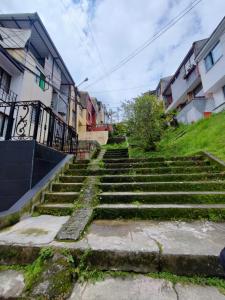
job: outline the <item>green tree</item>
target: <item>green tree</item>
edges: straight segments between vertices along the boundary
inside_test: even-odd
[[[123,103],[124,116],[127,123],[128,135],[134,140],[137,145],[147,151],[150,150],[155,150],[156,146],[156,142],[159,141],[162,133],[163,123],[163,109],[162,104],[158,101],[156,97],[152,95],[144,95],[140,96],[133,100],[127,101]]]

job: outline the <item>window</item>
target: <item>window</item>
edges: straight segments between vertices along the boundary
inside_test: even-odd
[[[225,98],[225,86],[222,87],[224,96]]]
[[[43,91],[45,90],[45,76],[36,66],[36,73],[37,75],[35,80],[36,82]]]
[[[213,65],[219,60],[222,55],[222,51],[220,43],[218,42],[216,45],[209,53],[206,57],[205,60],[205,65],[206,71],[207,71],[212,68]]]
[[[185,74],[187,75],[193,68],[193,66],[197,65],[195,64],[194,55],[191,55],[189,59],[187,61],[184,66],[185,68]]]
[[[3,69],[0,66],[0,88],[1,88],[7,93],[9,93],[10,84],[11,80],[11,76]]]

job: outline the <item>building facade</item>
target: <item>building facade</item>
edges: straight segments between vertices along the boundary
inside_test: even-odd
[[[199,53],[196,59],[198,63],[199,69],[201,76],[203,87],[204,93],[208,98],[210,102],[210,112],[218,112],[225,109],[225,16],[223,19],[214,31]]]
[[[178,110],[177,118],[179,122],[186,123],[190,123],[196,121],[204,116],[204,114],[207,108],[208,101],[204,94],[202,84],[201,78],[197,64],[195,59],[197,55],[208,39],[193,42],[192,46],[185,57],[175,73],[169,81],[163,93],[165,100],[165,107],[167,112],[174,110]]]

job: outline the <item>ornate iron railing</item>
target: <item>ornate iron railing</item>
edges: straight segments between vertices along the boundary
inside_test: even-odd
[[[15,102],[17,99],[17,94],[10,90],[7,93],[4,89],[0,87],[0,101],[7,102]]]
[[[5,140],[34,140],[39,143],[63,152],[72,153],[76,154],[78,143],[78,136],[74,129],[66,124],[59,116],[54,113],[50,107],[45,106],[42,102],[37,100],[37,101],[4,102],[0,102],[0,112],[2,121],[0,123],[0,136],[4,137]]]

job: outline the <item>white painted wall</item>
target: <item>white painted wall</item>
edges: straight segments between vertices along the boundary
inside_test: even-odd
[[[189,124],[195,122],[204,117],[204,112],[212,112],[212,110],[214,106],[214,101],[210,99],[197,99],[193,100],[189,103],[178,113],[177,118],[178,122],[186,124]]]
[[[199,70],[201,75],[203,87],[205,94],[212,93],[215,103],[215,108],[220,105],[225,101],[225,98],[223,93],[222,88],[225,84],[225,33],[223,33],[220,38],[221,47],[222,51],[222,57],[214,64],[210,70],[206,71],[204,59],[207,55],[206,55],[200,60],[199,65]],[[220,109],[216,110],[220,112]],[[215,43],[211,49],[210,50],[214,47]],[[207,54],[210,52],[209,50]]]

